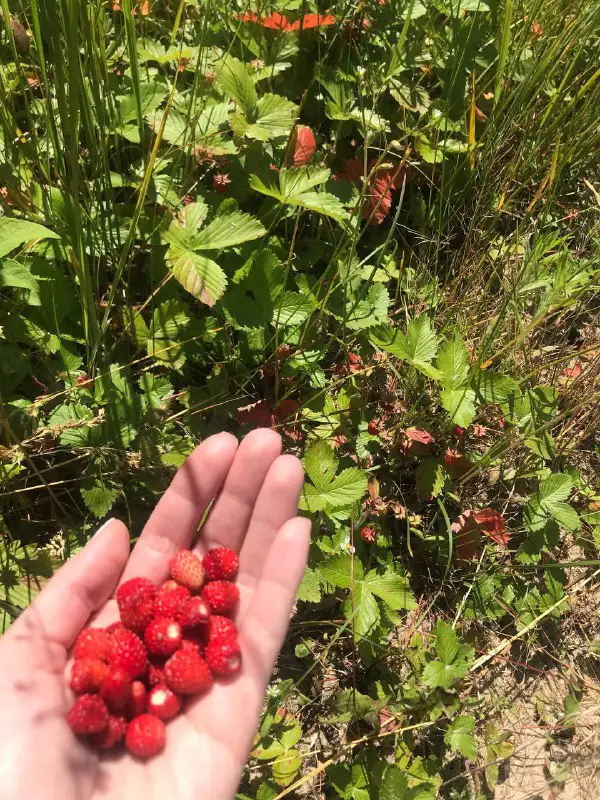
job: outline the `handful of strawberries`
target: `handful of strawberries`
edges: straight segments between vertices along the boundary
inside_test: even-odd
[[[169,566],[171,578],[158,587],[145,577],[132,578],[118,588],[116,595],[121,621],[104,628],[85,627],[75,642],[70,687],[77,696],[66,719],[74,732],[85,737],[90,744],[101,749],[113,748],[123,741],[128,751],[140,758],[149,758],[164,749],[166,737],[165,722],[180,714],[184,696],[204,693],[211,687],[214,677],[231,677],[241,669],[241,655],[236,626],[229,617],[236,610],[240,592],[234,582],[239,564],[237,553],[224,546],[209,551],[202,560],[190,550],[179,551],[171,560]]]

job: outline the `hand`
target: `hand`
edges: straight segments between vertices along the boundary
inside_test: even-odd
[[[232,800],[257,728],[266,687],[287,629],[292,604],[306,564],[310,526],[309,520],[295,516],[303,479],[302,465],[295,457],[281,454],[281,438],[271,430],[258,430],[248,434],[239,446],[234,436],[222,432],[204,441],[187,460],[157,505],[130,556],[128,529],[116,519],[107,523],[79,554],[64,565],[0,641],[0,799],[79,800],[91,798],[139,800]],[[180,549],[192,547],[201,517],[215,499],[195,547],[199,552],[219,543],[240,552],[239,586],[241,597],[237,620],[243,659],[242,672],[229,683],[216,683],[206,695],[188,701],[183,714],[167,724],[166,751],[144,763],[124,752],[112,755],[94,753],[75,737],[64,720],[71,702],[65,673],[69,648],[91,615],[93,625],[105,626],[119,618],[115,601],[111,598],[118,583],[135,576],[146,576],[158,584],[168,577],[168,559]]]

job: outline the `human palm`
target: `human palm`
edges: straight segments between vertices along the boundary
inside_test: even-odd
[[[281,454],[281,437],[266,429],[248,434],[239,446],[234,437],[223,432],[204,441],[187,460],[155,508],[130,555],[128,529],[116,519],[105,525],[78,555],[66,563],[0,642],[0,799],[73,800],[132,798],[143,800],[232,800],[253,740],[267,684],[288,625],[290,611],[306,562],[310,526],[308,520],[295,516],[304,474],[297,458]],[[240,605],[237,618],[243,661],[242,670],[233,680],[216,682],[207,694],[187,702],[183,714],[168,724],[165,752],[144,763],[124,752],[115,755],[93,752],[74,736],[64,719],[71,701],[67,686],[68,650],[90,617],[93,625],[104,626],[119,618],[113,595],[117,584],[134,576],[145,576],[158,583],[167,577],[169,556],[188,546],[200,552],[217,544],[229,546],[240,553]],[[210,511],[195,542],[199,523],[211,502]]]

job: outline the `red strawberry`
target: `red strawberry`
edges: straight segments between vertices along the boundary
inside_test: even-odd
[[[181,709],[182,703],[179,697],[170,689],[165,685],[157,685],[149,692],[147,705],[148,709],[148,713],[152,714],[163,720],[168,720],[176,716]]]
[[[181,649],[185,651],[192,651],[198,655],[202,657],[204,650],[204,644],[199,638],[193,637],[194,638],[189,637],[182,640]]]
[[[115,666],[122,666],[127,670],[132,678],[134,678],[144,673],[147,667],[147,651],[141,639],[134,633],[126,629],[114,631],[113,637],[112,647],[110,655],[110,663]]]
[[[107,676],[100,687],[100,694],[106,703],[107,707],[112,711],[121,710],[130,703],[132,696],[132,677],[127,669],[121,666],[114,666],[113,664],[110,668]]]
[[[169,563],[169,568],[171,576],[177,583],[188,588],[192,592],[199,591],[204,581],[204,569],[202,565],[202,561],[192,552],[188,550],[182,550],[172,557]]]
[[[206,576],[208,581],[223,580],[232,580],[236,577],[239,566],[239,559],[237,554],[232,550],[226,547],[222,546],[210,550],[204,557],[203,564]]]
[[[146,578],[139,577],[128,580],[117,589],[116,597],[122,623],[131,630],[141,633],[154,617],[154,600],[156,592],[156,588],[152,582]]]
[[[97,691],[103,681],[108,673],[109,669],[106,663],[98,659],[88,658],[85,658],[74,661],[71,672],[70,687],[75,693],[79,694],[93,692]]]
[[[144,642],[149,653],[153,655],[168,656],[175,652],[181,645],[182,635],[181,626],[174,620],[166,618],[160,618],[152,621],[146,629],[144,636]]]
[[[175,619],[179,610],[182,606],[190,597],[190,590],[183,586],[180,586],[173,581],[169,581],[158,590],[154,602],[154,614],[155,618],[163,617]],[[167,584],[172,584],[174,588],[165,588]]]
[[[111,636],[120,631],[127,630],[121,621],[117,621],[112,623],[105,629],[107,633]]]
[[[161,667],[151,664],[148,671],[148,685],[151,687],[164,683],[164,671]],[[182,648],[184,643],[182,641]]]
[[[231,676],[237,673],[241,667],[241,652],[237,640],[231,637],[225,637],[223,638],[213,638],[208,644],[205,650],[205,659],[212,673],[220,676]]]
[[[147,691],[145,685],[140,681],[137,680],[132,682],[132,698],[131,703],[127,709],[129,717],[133,718],[146,712],[147,700]]]
[[[96,695],[88,694],[84,694],[77,697],[67,716],[67,722],[75,733],[84,735],[101,732],[107,726],[109,716],[107,708],[103,700]]]
[[[231,613],[236,607],[239,600],[239,591],[236,585],[230,582],[224,581],[215,581],[205,585],[202,595],[209,604],[214,614],[224,614]]]
[[[166,682],[169,688],[179,694],[198,694],[208,689],[212,683],[212,676],[205,661],[199,656],[189,650],[179,650],[167,661],[164,669]]]
[[[143,714],[133,719],[128,725],[125,737],[125,746],[132,754],[140,758],[148,758],[158,753],[164,749],[166,733],[164,723],[158,717],[148,714]]]
[[[103,629],[87,627],[83,629],[76,640],[73,651],[73,656],[75,659],[92,658],[107,662],[111,646],[111,638],[108,632]]]
[[[119,743],[124,737],[128,723],[124,716],[109,716],[107,727],[102,731],[91,736],[89,741],[92,745],[101,749],[108,749]]]
[[[189,598],[180,608],[176,617],[181,626],[185,628],[192,628],[207,623],[211,615],[210,608],[206,600],[199,596],[195,596]]]
[[[212,638],[237,637],[237,629],[233,621],[228,618],[223,616],[213,615],[210,619],[207,628],[207,634],[209,642]]]

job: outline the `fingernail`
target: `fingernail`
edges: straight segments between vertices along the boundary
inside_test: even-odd
[[[113,522],[117,519],[113,517],[111,517],[100,526],[93,536],[96,537],[103,531]]]

